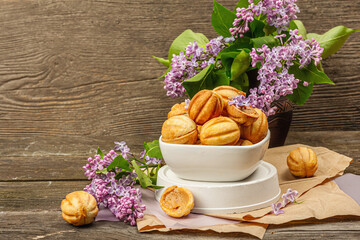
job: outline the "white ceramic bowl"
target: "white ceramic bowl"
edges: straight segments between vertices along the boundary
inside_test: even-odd
[[[260,142],[256,144],[248,146],[214,146],[200,145],[172,144],[163,142],[160,137],[159,141],[162,154],[166,163],[173,172],[179,177],[183,179],[198,181],[214,181],[218,182],[233,181],[237,181],[242,180],[251,175],[256,170],[268,147],[270,136],[270,131],[268,131],[267,136]]]

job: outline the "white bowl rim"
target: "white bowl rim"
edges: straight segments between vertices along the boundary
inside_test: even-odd
[[[162,138],[162,134],[159,138],[159,142],[160,142],[165,145],[175,146],[179,146],[187,148],[218,148],[237,149],[248,149],[255,148],[261,145],[262,145],[270,139],[270,131],[269,129],[266,136],[264,139],[257,143],[252,145],[241,146],[233,145],[207,145],[189,144],[176,144],[163,142],[161,139]]]

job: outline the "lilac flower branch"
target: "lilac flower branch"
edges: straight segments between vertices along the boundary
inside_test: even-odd
[[[158,169],[163,163],[163,158],[150,157],[148,152],[144,152],[138,160],[134,154],[130,152],[130,149],[124,141],[122,142],[115,142],[114,150],[110,150],[106,155],[102,153],[100,149],[97,151],[100,152],[93,157],[88,158],[88,162],[83,168],[88,179],[93,181],[83,189],[94,196],[98,204],[102,204],[110,209],[111,212],[119,219],[132,225],[136,225],[136,219],[144,216],[143,212],[146,208],[146,206],[142,204],[140,189],[134,187],[136,181],[142,181],[138,178],[138,174],[145,174],[140,170],[145,168],[148,176],[142,177],[149,181],[145,186],[158,187],[150,181],[150,177],[156,177],[157,171],[154,173],[154,169]],[[139,162],[140,166],[135,163],[137,172],[133,172],[134,167],[132,167],[134,162]],[[149,144],[156,145],[156,141]],[[151,167],[152,171],[148,172]]]
[[[166,75],[164,80],[165,84],[164,89],[168,90],[167,91],[167,95],[173,98],[178,97],[184,96],[186,91],[181,83],[193,77],[201,71],[211,64],[215,64],[216,69],[221,67],[221,62],[218,60],[216,58],[220,51],[224,49],[231,42],[235,39],[231,38],[224,38],[221,36],[211,40],[207,43],[205,47],[200,47],[196,41],[188,43],[190,44],[185,48],[185,54],[183,51],[179,53],[179,56],[174,54],[171,60],[171,69]]]
[[[255,67],[259,62],[260,66],[257,78],[259,85],[257,88],[250,89],[250,95],[246,98],[241,95],[232,98],[229,104],[234,105],[238,107],[243,106],[250,106],[261,109],[267,116],[275,114],[276,108],[271,106],[272,102],[279,99],[282,96],[293,94],[293,90],[297,88],[297,85],[300,80],[295,78],[294,74],[289,73],[290,67],[294,65],[294,62],[299,62],[300,66],[299,67],[300,69],[308,65],[314,60],[315,65],[319,64],[323,50],[318,43],[314,39],[310,40],[304,40],[301,35],[298,35],[298,29],[289,31],[290,37],[283,43],[284,34],[276,36],[283,45],[274,47],[271,50],[267,45],[263,45],[262,48],[257,49],[253,48],[250,54],[252,61],[252,66]],[[306,82],[303,82],[304,87],[310,84]]]
[[[286,30],[289,25],[291,20],[297,19],[296,13],[301,12],[296,4],[297,0],[264,0],[260,1],[257,5],[253,3],[253,0],[249,0],[249,8],[237,8],[236,18],[233,23],[233,28],[228,29],[233,37],[237,38],[241,38],[245,36],[243,35],[250,30],[249,25],[254,19],[260,20],[263,16],[266,17],[266,23],[270,26],[274,26],[278,34]]]

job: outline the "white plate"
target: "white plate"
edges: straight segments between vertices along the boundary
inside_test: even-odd
[[[247,178],[241,181],[231,182],[209,182],[185,180],[177,177],[167,165],[163,167],[158,171],[157,185],[164,186],[164,188],[157,190],[155,195],[158,202],[165,188],[175,185],[188,188],[194,194],[195,205],[192,212],[197,213],[220,214],[245,212],[270,206],[273,203],[277,202],[280,197],[281,192],[279,186],[276,168],[272,165],[261,160],[259,166],[255,172]]]

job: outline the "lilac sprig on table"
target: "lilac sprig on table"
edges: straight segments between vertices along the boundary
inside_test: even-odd
[[[142,203],[140,190],[134,186],[138,182],[144,188],[151,187],[157,189],[162,187],[156,185],[157,172],[163,164],[163,159],[159,147],[158,141],[149,142],[144,144],[145,149],[137,159],[125,142],[121,142],[115,142],[114,150],[110,150],[106,155],[98,148],[97,154],[93,157],[88,158],[88,162],[83,168],[85,171],[85,176],[92,180],[90,184],[85,187],[84,190],[94,196],[98,205],[102,204],[110,210],[119,220],[130,223],[130,225],[136,225],[136,219],[144,216],[143,211],[147,208]]]
[[[283,200],[282,202],[275,203],[271,205],[272,209],[273,209],[272,212],[273,213],[276,215],[283,214],[284,212],[284,210],[282,208],[286,207],[287,204],[292,203],[296,203],[296,199],[295,198],[298,194],[299,193],[295,190],[291,190],[293,189],[289,188],[286,193],[285,192],[282,196]]]
[[[250,106],[261,109],[267,116],[275,114],[276,108],[271,106],[271,103],[283,96],[293,94],[293,90],[297,88],[298,84],[301,80],[297,79],[294,74],[290,73],[290,68],[296,64],[300,70],[301,69],[307,66],[313,61],[315,65],[318,65],[321,60],[321,55],[323,51],[318,42],[313,39],[309,40],[304,40],[302,36],[298,34],[298,29],[288,31],[290,36],[283,44],[283,40],[286,36],[285,34],[274,36],[279,39],[282,45],[271,48],[264,44],[261,48],[253,48],[250,54],[252,60],[251,64],[254,68],[259,62],[260,66],[258,72],[257,80],[259,81],[259,86],[252,89],[250,89],[250,93],[246,98],[242,95],[232,98],[229,104],[239,107],[244,106]],[[307,86],[310,84],[303,81],[303,86]]]

